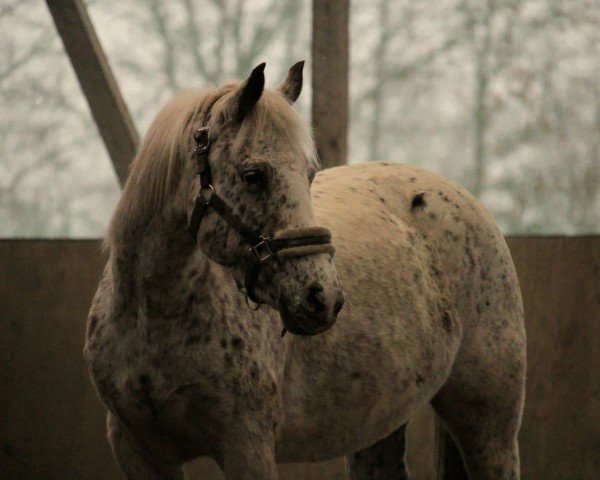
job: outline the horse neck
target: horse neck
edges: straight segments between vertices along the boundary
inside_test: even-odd
[[[189,307],[190,299],[208,301],[212,291],[209,287],[211,277],[218,266],[209,261],[200,251],[190,237],[187,228],[187,221],[184,214],[172,217],[162,216],[155,219],[144,229],[134,227],[120,235],[120,240],[112,248],[111,257],[117,307],[123,314],[118,316],[126,319],[133,318],[136,325],[143,323],[148,327],[166,320],[180,319],[184,316],[190,314],[185,307]]]

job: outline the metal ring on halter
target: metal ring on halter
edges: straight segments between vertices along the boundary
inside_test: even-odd
[[[201,198],[207,204],[209,204],[211,198],[215,193],[213,186],[209,183],[208,187],[203,188],[201,187],[197,194],[197,199]],[[203,192],[207,192],[209,196],[204,198],[203,193]]]
[[[205,153],[208,149],[211,143],[209,127],[205,126],[196,130],[193,136],[196,142],[196,146],[194,152],[197,153]]]
[[[260,304],[258,303],[253,302],[249,297],[248,294],[246,294],[245,299],[246,299],[246,303],[248,307],[251,311],[256,311],[260,308]]]

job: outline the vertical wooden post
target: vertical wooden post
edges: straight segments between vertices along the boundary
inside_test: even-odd
[[[106,148],[109,154],[121,185],[125,183],[129,166],[135,154],[139,141],[139,137],[104,53],[82,0],[46,0],[47,4],[83,91]]]
[[[348,84],[349,60],[349,0],[313,0],[312,65],[312,118],[315,134],[317,149],[323,169],[347,163],[349,106]]]

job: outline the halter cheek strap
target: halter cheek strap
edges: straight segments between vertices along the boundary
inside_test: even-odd
[[[214,191],[208,158],[210,149],[210,136],[208,127],[201,127],[193,134],[196,145],[194,152],[200,184],[189,224],[189,232],[196,243],[199,228],[206,211],[211,207],[232,228],[241,236],[249,247],[251,262],[245,273],[244,285],[248,299],[256,305],[247,302],[249,307],[254,310],[258,309],[260,304],[253,289],[260,270],[260,266],[274,257],[287,258],[310,255],[321,253],[329,253],[332,257],[335,252],[335,248],[331,242],[331,233],[329,229],[316,226],[295,228],[277,232],[273,235],[266,235],[246,225],[221,198]]]

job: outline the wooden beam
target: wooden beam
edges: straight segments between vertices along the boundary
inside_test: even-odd
[[[349,106],[348,84],[349,60],[349,0],[313,0],[312,65],[312,118],[318,152],[323,169],[347,163]]]
[[[121,185],[125,183],[129,167],[139,143],[139,137],[94,29],[84,4],[82,0],[46,0],[47,4],[90,108]]]

